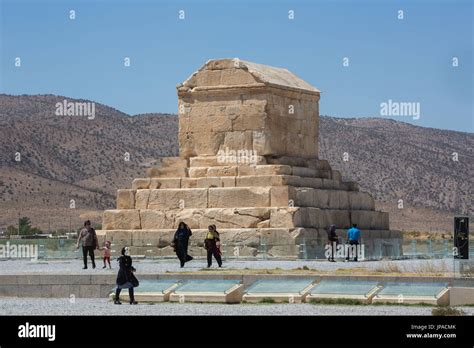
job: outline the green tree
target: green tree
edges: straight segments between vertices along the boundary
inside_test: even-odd
[[[27,217],[21,217],[19,221],[19,234],[22,235],[32,235],[37,233],[41,233],[41,230],[37,229],[39,228],[34,228],[31,226],[31,222],[29,218]]]

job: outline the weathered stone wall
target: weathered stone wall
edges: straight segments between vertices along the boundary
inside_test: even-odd
[[[230,60],[221,64],[209,64],[195,74],[178,88],[179,130],[180,155],[184,157],[217,155],[218,151],[227,149],[236,150],[255,150],[259,156],[298,156],[304,158],[318,158],[318,144],[319,94],[312,91],[303,91],[284,86],[275,86],[263,83],[242,67],[236,67]]]

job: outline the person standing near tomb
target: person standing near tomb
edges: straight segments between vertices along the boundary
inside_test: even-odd
[[[91,226],[90,220],[84,221],[84,228],[80,232],[77,241],[76,248],[79,249],[79,245],[82,240],[83,261],[84,265],[83,269],[88,269],[87,262],[87,253],[90,256],[93,270],[96,267],[95,262],[94,250],[99,248],[99,245],[97,237],[96,232]]]
[[[177,256],[180,261],[181,269],[185,263],[192,260],[194,258],[188,254],[188,247],[189,239],[192,235],[192,231],[186,223],[180,222],[174,236],[173,240],[172,245]]]
[[[354,261],[357,262],[358,260],[357,256],[358,254],[358,248],[360,237],[360,231],[357,227],[357,224],[353,224],[352,226],[353,227],[348,230],[348,237],[349,249],[347,253],[346,261],[350,261],[350,259],[351,253],[354,257]]]
[[[129,292],[129,301],[131,305],[137,304],[134,297],[134,287],[138,287],[139,283],[138,279],[135,277],[134,273],[136,270],[132,265],[132,259],[130,256],[129,247],[124,247],[121,251],[121,255],[118,259],[119,265],[119,269],[116,281],[117,286],[115,295],[114,304],[121,304],[120,299],[120,294],[122,289],[127,288]]]
[[[329,228],[327,230],[328,238],[328,242],[330,245],[331,254],[329,255],[328,260],[328,261],[333,262],[335,262],[334,257],[335,252],[338,242],[338,238],[336,232],[336,226],[333,224],[329,226]]]
[[[212,256],[214,256],[219,266],[222,267],[222,263],[220,247],[220,238],[215,225],[209,225],[208,228],[208,232],[205,239],[204,244],[205,248],[207,251],[207,258],[208,268],[212,267]]]

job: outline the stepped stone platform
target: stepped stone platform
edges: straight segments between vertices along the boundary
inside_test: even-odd
[[[242,247],[242,253],[254,254],[262,242],[269,246],[271,255],[298,256],[299,245],[304,241],[309,257],[321,257],[324,253],[325,229],[332,224],[337,226],[339,236],[346,236],[345,230],[356,222],[361,230],[366,253],[374,249],[374,240],[381,239],[401,253],[401,233],[390,230],[388,213],[376,211],[373,198],[367,193],[359,191],[358,183],[342,181],[340,172],[333,170],[327,161],[318,159],[319,116],[320,91],[287,70],[234,59],[221,59],[209,61],[177,88],[179,103],[179,157],[162,158],[159,166],[147,169],[147,177],[134,179],[130,189],[117,190],[117,209],[104,211],[101,238],[113,241],[116,252],[124,245],[132,246],[132,253],[154,256],[174,254],[170,245],[175,230],[181,220],[185,222],[193,229],[193,239],[202,241],[208,225],[215,224],[221,235],[223,244]]]

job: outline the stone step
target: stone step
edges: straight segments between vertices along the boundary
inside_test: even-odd
[[[189,167],[188,174],[190,178],[225,176],[240,176],[273,175],[291,175],[303,177],[318,178],[331,179],[341,181],[341,175],[339,171],[333,170],[316,169],[304,167],[281,165],[227,165],[229,166],[205,167]]]
[[[229,152],[223,151],[220,156],[201,156],[191,157],[189,160],[189,167],[203,167],[226,166],[232,166],[245,164],[260,165],[270,164],[273,165],[284,165],[298,167],[305,167],[318,170],[326,170],[330,171],[332,170],[327,160],[310,159],[295,157],[288,157],[284,156],[280,157],[268,156],[257,156],[247,150],[239,150],[241,151]]]
[[[307,228],[243,228],[225,229],[218,226],[221,240],[221,248],[225,256],[255,256],[264,252],[271,256],[282,256],[301,257],[301,252],[305,251],[308,258],[325,258],[324,254],[327,243],[327,234],[325,229]],[[131,255],[162,256],[175,256],[173,249],[170,245],[176,229],[151,229],[147,230],[97,230],[99,244],[107,240],[112,241],[113,255],[118,255],[122,247],[127,246],[131,247]],[[394,248],[401,247],[402,236],[400,231],[378,230],[367,230],[361,229],[361,241],[368,256],[383,244],[386,245],[392,243]],[[189,243],[189,254],[195,256],[205,256],[206,252],[202,245],[207,229],[192,229],[193,234]],[[344,243],[347,231],[338,229],[336,233]]]
[[[331,189],[353,191],[359,191],[357,183],[353,182],[342,182],[338,180],[318,178],[303,177],[291,175],[251,175],[249,176],[222,176],[194,178],[138,178],[133,180],[132,189],[147,189],[170,188],[194,188],[217,187],[240,187],[263,186],[284,186],[286,185],[298,187],[305,187],[321,189]]]
[[[223,152],[223,155],[219,156],[198,156],[189,158],[190,163],[190,167],[206,167],[229,166],[234,166],[238,164],[249,164],[260,165],[267,164],[266,158],[263,156],[258,156],[253,153],[248,152],[251,150],[242,150],[239,152],[231,153],[227,153]]]
[[[317,189],[305,187],[282,186],[272,188],[272,206],[284,206],[313,207],[325,209],[362,210],[375,210],[375,203],[371,195],[365,192],[338,190]]]
[[[141,209],[105,210],[103,218],[103,228],[107,230],[124,229],[144,230],[149,229],[164,229],[178,225],[180,221],[184,221],[192,228],[207,228],[210,224],[215,224],[223,228],[293,228],[297,227],[320,228],[326,228],[332,224],[339,228],[348,228],[355,222],[361,229],[388,229],[388,213],[365,210],[356,211],[324,209],[302,207],[272,208],[259,207],[257,208],[222,208],[167,210]]]
[[[311,207],[331,209],[371,210],[375,208],[374,200],[368,193],[353,191],[318,189],[304,187],[282,186],[257,186],[253,187],[225,187],[183,188],[177,189],[173,188],[130,190],[118,190],[117,209],[165,209],[204,208],[264,207],[285,207],[292,206]]]
[[[157,177],[162,178],[166,178],[187,177],[188,175],[188,168],[176,167],[154,167],[152,168],[148,168],[146,172],[146,173],[149,178],[153,178]]]
[[[284,156],[278,157],[270,156],[266,156],[266,162],[269,164],[276,164],[293,166],[304,167],[321,170],[332,170],[327,160],[311,159],[296,157],[290,157]]]
[[[322,209],[307,207],[305,208],[279,208],[271,210],[270,223],[270,227],[284,226],[287,227],[297,227],[320,228],[324,229],[333,224],[338,228],[349,228],[353,223],[357,224],[360,229],[373,230],[389,230],[389,214],[385,212],[362,210],[344,210]]]

